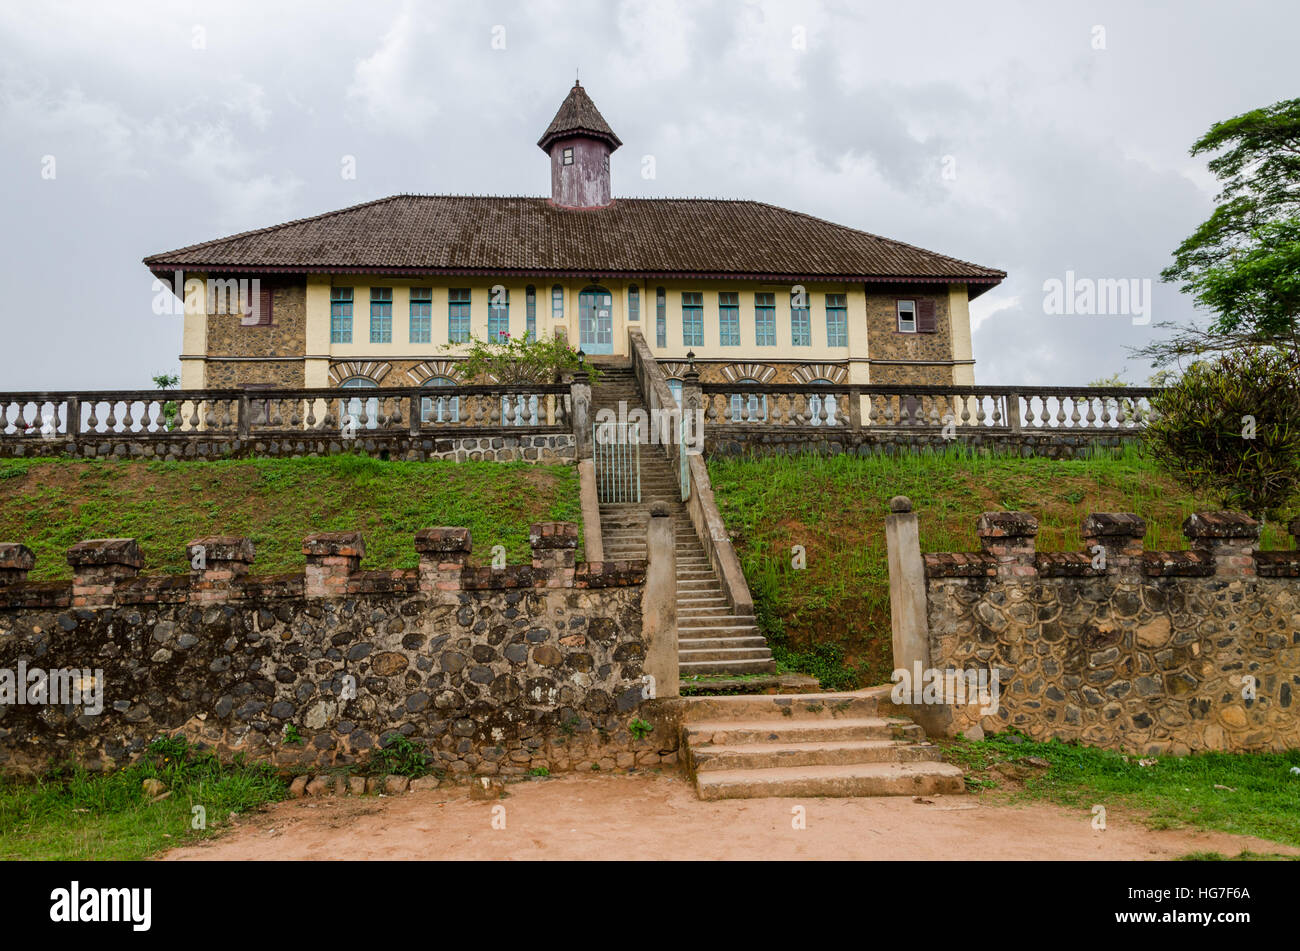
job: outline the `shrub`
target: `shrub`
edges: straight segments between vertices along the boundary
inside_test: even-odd
[[[1300,484],[1300,361],[1295,354],[1267,348],[1251,348],[1192,364],[1182,377],[1152,399],[1152,417],[1143,434],[1148,453],[1179,482],[1194,492],[1214,495],[1225,508],[1243,510],[1258,518],[1276,517],[1294,497]]]

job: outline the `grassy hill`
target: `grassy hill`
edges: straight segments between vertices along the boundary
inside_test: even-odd
[[[58,460],[0,460],[0,541],[26,543],[38,556],[31,580],[69,579],[72,575],[64,557],[67,547],[86,538],[133,537],[142,545],[148,573],[188,571],[183,547],[192,538],[214,534],[248,535],[256,547],[255,574],[302,570],[301,539],[320,531],[361,530],[368,546],[362,568],[414,568],[418,562],[412,539],[419,528],[443,525],[471,528],[477,564],[490,563],[492,545],[503,544],[512,563],[529,560],[528,525],[535,520],[581,521],[576,470],[567,466],[540,466],[527,463],[383,461],[353,454],[323,458],[169,462]]]
[[[896,456],[777,457],[762,459],[711,459],[709,469],[719,507],[734,538],[759,615],[780,664],[821,677],[824,687],[839,689],[888,681],[892,663],[884,521],[892,495],[910,496],[919,515],[922,551],[978,551],[973,524],[983,510],[1028,510],[1040,518],[1039,550],[1082,550],[1078,523],[1090,512],[1136,512],[1148,520],[1147,548],[1181,549],[1188,547],[1179,526],[1191,511],[1218,508],[1211,499],[1195,500],[1132,448],[1119,456],[1067,461],[1013,457],[978,457],[960,451]],[[1261,547],[1291,547],[1284,525],[1266,525]],[[793,569],[791,547],[805,547],[807,568]]]

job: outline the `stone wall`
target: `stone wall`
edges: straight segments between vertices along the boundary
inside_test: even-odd
[[[998,711],[982,714],[975,704],[951,706],[951,731],[1017,729],[1040,740],[1053,737],[1145,754],[1210,750],[1280,750],[1300,746],[1300,550],[1256,552],[1259,523],[1236,512],[1196,513],[1183,523],[1190,551],[1144,551],[1145,521],[1133,514],[1093,514],[1081,523],[1086,552],[1036,552],[1037,521],[1029,513],[1001,512],[982,514],[977,525],[982,552],[927,554],[924,559],[928,625],[928,667],[1001,672]]]
[[[267,457],[294,458],[359,453],[385,459],[423,460],[568,462],[576,459],[573,434],[560,432],[444,437],[398,433],[369,433],[363,429],[353,439],[344,439],[340,433],[241,437],[233,433],[154,435],[109,434],[79,435],[75,441],[65,438],[45,439],[38,437],[0,439],[0,458],[66,456],[90,458],[164,459],[168,460]]]
[[[30,768],[69,758],[102,770],[127,763],[159,735],[181,733],[226,757],[238,753],[291,768],[355,764],[395,733],[432,752],[437,768],[451,775],[516,775],[542,767],[552,772],[669,764],[676,762],[676,700],[645,700],[646,649],[668,634],[643,621],[642,596],[649,572],[673,570],[651,551],[651,562],[575,563],[576,525],[540,522],[531,529],[532,563],[496,569],[468,567],[471,542],[468,529],[434,528],[416,534],[420,568],[410,571],[358,571],[365,544],[358,533],[326,533],[304,539],[305,573],[255,577],[247,572],[255,554],[247,538],[212,537],[189,543],[190,576],[141,577],[141,554],[133,539],[84,541],[67,552],[75,577],[71,583],[29,583],[33,554],[22,545],[0,545],[0,672],[27,669],[92,671],[103,692],[98,715],[86,695],[66,704],[16,703],[11,695],[0,707],[0,766]],[[628,729],[633,717],[654,723],[654,732],[638,740]]]
[[[212,388],[229,388],[253,384],[292,388],[304,386],[304,363],[306,332],[306,292],[304,283],[280,283],[274,279],[262,278],[262,286],[270,288],[272,295],[272,322],[268,325],[248,326],[241,324],[241,314],[207,314],[207,354],[209,358],[205,363],[205,386]],[[212,357],[240,357],[244,360],[216,360]]]

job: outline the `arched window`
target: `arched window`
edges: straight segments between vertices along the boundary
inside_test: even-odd
[[[423,423],[459,423],[459,398],[455,396],[422,397],[421,404],[421,418]],[[427,387],[441,387],[457,385],[455,380],[447,377],[436,376],[425,380],[422,386]]]
[[[682,381],[679,379],[673,379],[671,378],[666,381],[669,389],[677,403],[678,407],[682,407]]]
[[[731,394],[731,422],[762,422],[766,420],[767,414],[766,396],[761,394]],[[761,381],[750,378],[742,378],[735,382],[742,384],[757,384]]]
[[[836,417],[837,400],[833,393],[822,396],[811,394],[808,400],[808,409],[809,421],[811,425],[822,425],[820,415],[823,404],[827,415],[825,424],[829,426],[838,424]],[[831,380],[821,378],[808,381],[814,385],[834,385]]]
[[[374,429],[378,427],[378,400],[374,398],[365,399],[351,398],[341,405],[340,426],[346,425],[346,417],[350,416],[360,428]],[[340,385],[341,388],[377,389],[379,385],[375,380],[361,376],[354,376],[344,380]]]

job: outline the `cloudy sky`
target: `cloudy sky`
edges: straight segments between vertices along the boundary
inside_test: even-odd
[[[1213,122],[1296,94],[1300,7],[1293,3],[708,2],[704,0],[540,0],[495,3],[133,0],[120,3],[43,1],[0,6],[0,302],[0,390],[147,387],[156,372],[180,372],[181,318],[154,315],[147,254],[397,193],[546,194],[548,161],[534,145],[580,69],[584,84],[625,145],[612,159],[615,196],[715,196],[766,201],[1008,271],[1009,279],[973,304],[977,382],[1082,383],[1117,372],[1137,384],[1149,369],[1126,358],[1154,332],[1128,316],[1063,316],[1044,313],[1044,281],[1066,277],[1152,281],[1151,321],[1192,319],[1192,303],[1157,278],[1176,246],[1210,211],[1215,182],[1187,148]],[[355,179],[340,174],[345,155],[355,157]],[[654,156],[654,179],[642,176],[643,156]]]

